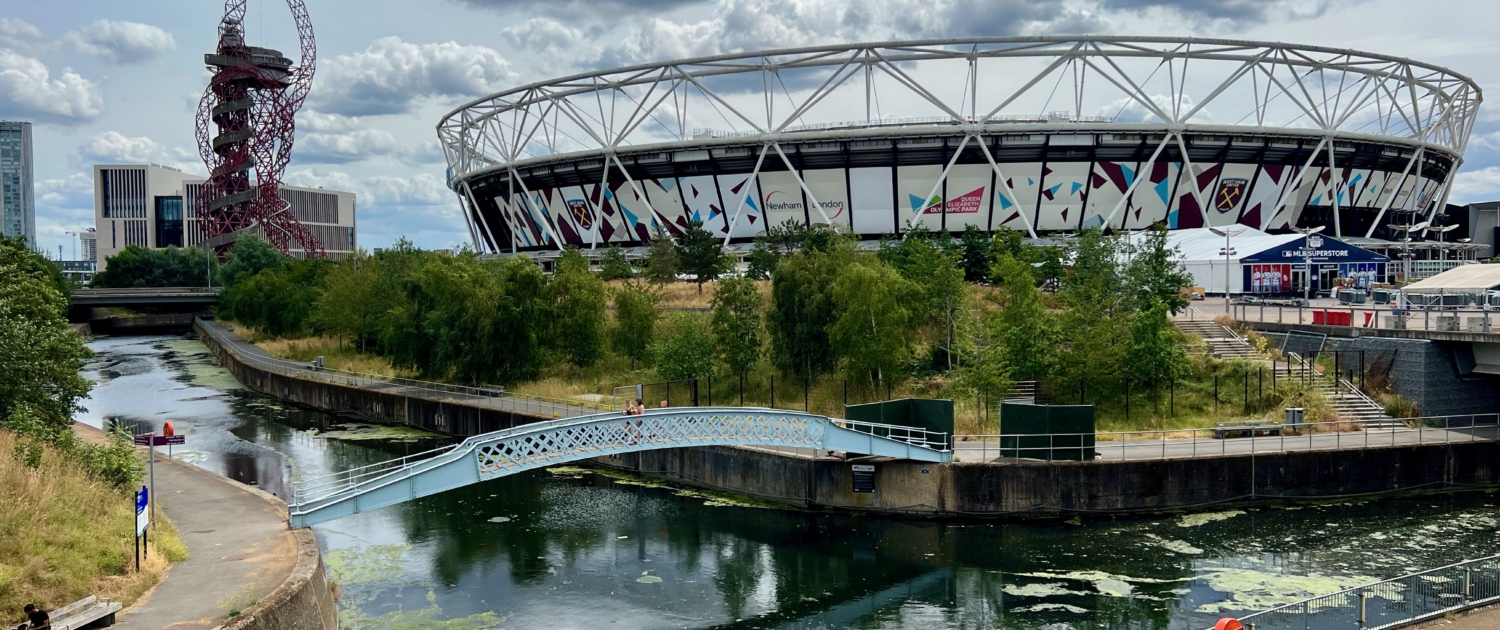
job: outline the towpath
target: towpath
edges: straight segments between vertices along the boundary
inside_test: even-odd
[[[121,614],[115,627],[127,630],[208,630],[226,621],[231,608],[244,609],[269,594],[286,580],[298,558],[297,542],[288,526],[286,505],[273,496],[180,461],[169,459],[159,450],[155,468],[158,505],[175,524],[188,552],[188,559],[172,567],[163,582]],[[101,430],[75,423],[75,432],[83,439],[99,444],[107,438]]]

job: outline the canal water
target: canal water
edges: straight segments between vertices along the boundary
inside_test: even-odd
[[[619,628],[1174,628],[1207,628],[1218,618],[1456,561],[1500,552],[1500,512],[1494,494],[1474,493],[1125,519],[1089,518],[1043,523],[941,523],[767,509],[739,499],[666,487],[652,481],[584,467],[562,467],[504,478],[314,527],[331,576],[339,585],[342,627],[352,629]],[[89,343],[97,355],[83,373],[96,384],[81,420],[94,426],[171,421],[188,441],[173,454],[241,482],[284,496],[290,480],[370,463],[448,443],[429,434],[371,426],[300,409],[245,391],[190,337],[106,337]]]

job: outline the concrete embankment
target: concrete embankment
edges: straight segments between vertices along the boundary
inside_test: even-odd
[[[1500,442],[1471,442],[1174,458],[1064,462],[922,464],[917,462],[800,456],[776,450],[744,447],[704,447],[647,451],[595,459],[599,464],[710,489],[738,493],[792,506],[951,517],[1054,516],[1204,509],[1269,502],[1315,500],[1389,493],[1470,489],[1500,485],[1495,463],[1500,455]],[[247,387],[297,404],[374,421],[413,426],[458,436],[468,436],[550,418],[471,406],[463,401],[445,401],[270,373],[243,362],[205,333],[204,340],[231,372]],[[873,492],[855,492],[855,465],[874,465]],[[237,344],[236,352],[252,351]]]
[[[1404,492],[1472,489],[1500,484],[1495,464],[1500,448],[1496,442],[1466,443],[1135,461],[927,464],[907,461],[801,458],[763,449],[711,447],[638,452],[595,460],[604,465],[711,489],[735,492],[796,506],[952,517],[1045,516],[1190,510],[1273,502],[1310,500]],[[874,466],[874,492],[854,492],[855,464]]]

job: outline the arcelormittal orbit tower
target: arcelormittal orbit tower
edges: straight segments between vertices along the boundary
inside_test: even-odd
[[[295,129],[294,116],[309,91],[315,68],[316,52],[312,25],[302,0],[287,0],[297,30],[301,51],[300,64],[295,65],[278,50],[251,46],[245,41],[244,22],[247,0],[227,0],[219,29],[218,48],[204,59],[213,76],[199,104],[196,120],[196,135],[200,153],[211,174],[194,201],[210,246],[223,247],[245,230],[259,233],[284,254],[295,240],[309,256],[323,256],[322,245],[293,215],[280,195],[281,175],[290,158]]]

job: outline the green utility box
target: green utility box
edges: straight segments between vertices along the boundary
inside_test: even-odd
[[[914,399],[909,398],[880,402],[845,406],[845,418],[852,420],[866,422],[920,428],[928,431],[952,435],[954,428],[954,405],[952,400]]]
[[[1001,457],[1053,460],[1090,461],[1095,458],[1095,410],[1093,405],[1038,405],[1019,403],[1000,403]]]

